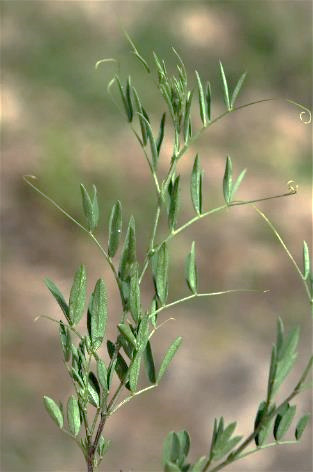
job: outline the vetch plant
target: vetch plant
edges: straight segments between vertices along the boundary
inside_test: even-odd
[[[220,85],[223,91],[226,111],[215,117],[212,103],[213,91],[209,81],[204,85],[199,73],[195,70],[195,85],[190,88],[186,68],[177,51],[173,49],[177,62],[177,75],[170,75],[164,61],[153,52],[152,66],[143,58],[130,38],[126,35],[134,55],[144,68],[144,73],[151,78],[156,70],[155,84],[163,100],[165,111],[161,117],[157,135],[151,117],[129,75],[124,86],[119,74],[114,76],[108,86],[109,93],[117,93],[125,116],[141,148],[151,174],[156,200],[151,234],[142,262],[137,257],[135,218],[130,217],[124,237],[123,230],[122,202],[115,201],[107,225],[108,242],[104,245],[95,235],[100,213],[96,186],[89,189],[81,184],[82,211],[86,222],[80,223],[35,185],[32,176],[25,176],[24,180],[88,235],[97,246],[112,271],[119,293],[122,307],[114,341],[107,338],[107,323],[114,316],[108,312],[107,304],[108,296],[105,281],[99,278],[91,295],[87,295],[87,272],[84,264],[77,269],[69,295],[65,297],[53,281],[46,279],[46,285],[64,315],[63,320],[42,316],[57,323],[65,366],[73,384],[73,393],[68,399],[66,405],[44,395],[44,406],[59,428],[74,440],[82,452],[89,472],[97,470],[111,444],[105,433],[105,424],[122,406],[159,385],[182,343],[180,336],[173,340],[162,360],[154,358],[152,343],[154,335],[169,320],[161,318],[162,312],[171,307],[199,297],[210,297],[239,292],[252,291],[236,287],[216,292],[199,292],[196,250],[196,244],[193,240],[185,262],[185,275],[188,294],[183,298],[172,301],[169,295],[168,272],[170,261],[169,242],[194,223],[210,215],[241,205],[250,205],[254,208],[278,240],[298,272],[311,305],[313,296],[313,276],[307,242],[303,242],[303,270],[297,263],[274,225],[255,203],[297,194],[297,185],[291,180],[285,193],[247,200],[236,200],[236,194],[246,174],[246,168],[235,179],[231,156],[226,156],[225,171],[221,185],[225,204],[206,210],[202,195],[203,174],[198,153],[194,158],[189,191],[195,215],[183,224],[178,224],[182,189],[178,166],[179,162],[201,134],[225,116],[256,104],[275,99],[265,99],[235,106],[247,73],[242,74],[234,88],[230,87],[224,67],[220,61]],[[163,467],[166,472],[217,472],[233,462],[262,449],[281,444],[293,444],[299,441],[309,421],[309,415],[298,418],[295,426],[296,405],[292,403],[295,397],[309,386],[308,378],[312,368],[313,356],[309,360],[297,383],[283,401],[275,403],[277,394],[296,362],[300,328],[294,327],[286,334],[280,317],[277,323],[277,337],[272,349],[267,385],[264,396],[251,423],[251,432],[246,438],[235,433],[237,422],[225,422],[223,417],[215,419],[212,436],[206,452],[193,464],[187,460],[191,443],[188,431],[170,432],[163,443]],[[166,174],[162,176],[158,165],[165,134],[169,128],[173,136],[172,149]],[[144,277],[152,277],[153,287],[149,306],[142,304],[141,289]],[[168,235],[162,239],[158,235],[160,216],[163,211],[168,220]],[[305,124],[311,121],[311,111],[294,101],[285,100],[301,109],[300,118]],[[202,125],[195,131],[195,108],[199,114]],[[143,369],[146,374],[146,383],[141,385],[138,378]],[[290,429],[294,430],[294,439],[284,439]],[[105,59],[98,62],[96,68],[102,63],[115,59]],[[114,378],[118,378],[118,387],[114,387]],[[273,432],[273,441],[268,440],[269,433]]]

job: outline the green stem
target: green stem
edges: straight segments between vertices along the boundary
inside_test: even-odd
[[[37,192],[47,200],[55,207],[64,215],[81,229],[88,234],[91,239],[95,242],[98,247],[108,263],[112,271],[118,286],[121,295],[122,297],[122,290],[118,275],[111,259],[105,250],[97,239],[92,232],[91,232],[74,218],[67,212],[58,204],[51,198],[32,183],[28,180],[29,178],[38,179],[34,176],[30,175],[24,175],[23,180],[29,185]]]
[[[287,441],[278,441],[274,442],[259,446],[248,451],[236,458],[236,461],[261,450],[266,449],[270,447],[284,445],[297,444],[300,442],[296,440],[289,440]]]
[[[165,305],[164,305],[149,315],[149,319],[153,317],[160,312],[166,309],[193,299],[203,297],[216,296],[231,293],[254,292],[252,293],[259,292],[258,290],[250,289],[231,289],[229,290],[216,292],[204,293],[195,293],[193,294]],[[262,291],[263,293],[267,291]]]
[[[266,215],[259,209],[254,205],[253,206],[256,211],[264,220],[270,228],[282,246],[284,250],[296,269],[304,285],[307,294],[310,301],[311,303],[311,294],[309,288],[297,263],[288,248],[284,241],[278,232],[276,228]]]
[[[143,389],[138,391],[131,395],[127,397],[117,405],[114,409],[110,411],[109,415],[111,415],[115,413],[118,409],[127,403],[135,397],[152,389],[157,387],[158,386],[157,384],[153,384]]]

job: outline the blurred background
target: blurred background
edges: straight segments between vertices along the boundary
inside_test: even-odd
[[[79,183],[98,185],[101,219],[97,236],[106,245],[109,212],[116,199],[122,200],[125,226],[131,213],[136,217],[139,255],[141,262],[153,220],[154,194],[146,162],[128,124],[107,95],[106,86],[116,71],[111,62],[95,70],[96,61],[107,56],[119,59],[123,81],[130,73],[156,128],[165,107],[154,84],[131,53],[121,28],[125,28],[149,63],[154,49],[174,73],[176,62],[170,46],[174,46],[184,59],[193,84],[195,69],[213,84],[213,116],[217,116],[224,108],[217,60],[222,59],[232,86],[245,69],[249,72],[238,104],[269,97],[290,98],[310,107],[312,78],[312,6],[310,1],[215,1],[211,2],[181,1],[72,1],[2,1],[2,288],[2,472],[50,472],[85,471],[77,446],[57,429],[44,410],[41,397],[45,394],[65,402],[73,390],[64,369],[56,325],[45,320],[33,321],[41,313],[60,318],[59,309],[42,282],[45,277],[53,279],[65,294],[69,293],[74,272],[81,262],[87,265],[89,291],[99,276],[104,277],[109,290],[110,336],[115,336],[120,304],[112,276],[96,248],[83,233],[22,181],[23,174],[36,174],[39,186],[77,219],[82,220]],[[226,422],[238,420],[238,434],[250,433],[258,403],[264,398],[271,346],[274,340],[277,315],[283,318],[288,328],[299,322],[302,328],[300,354],[296,372],[288,378],[285,392],[291,391],[311,350],[310,313],[303,286],[281,246],[252,208],[239,207],[203,220],[178,236],[170,245],[170,300],[186,295],[182,265],[193,239],[196,243],[201,291],[216,291],[234,288],[257,288],[261,293],[227,295],[194,301],[163,313],[161,319],[176,317],[154,336],[153,348],[158,362],[173,339],[182,334],[184,342],[161,386],[120,410],[108,423],[104,435],[113,441],[101,471],[159,472],[163,439],[169,430],[188,429],[192,438],[191,460],[207,453],[214,417],[224,415]],[[220,121],[205,133],[181,162],[180,171],[184,189],[179,220],[181,224],[193,216],[188,186],[194,155],[198,151],[204,171],[204,208],[222,205],[222,181],[226,154],[231,154],[236,175],[244,166],[249,169],[238,198],[255,198],[286,192],[286,182],[292,179],[300,186],[297,196],[261,203],[260,208],[273,220],[299,264],[302,259],[302,240],[311,241],[311,125],[303,125],[296,108],[280,100],[245,109]],[[267,449],[227,468],[231,471],[311,472],[311,430],[307,431],[299,445]],[[299,396],[297,418],[312,408],[310,391]],[[171,149],[168,134],[160,161],[160,174],[166,173]]]

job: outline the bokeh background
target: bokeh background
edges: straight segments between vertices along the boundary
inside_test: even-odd
[[[58,431],[44,410],[41,398],[44,394],[65,401],[73,390],[63,367],[56,325],[44,320],[33,323],[39,313],[59,317],[58,308],[42,282],[48,275],[68,294],[74,272],[81,261],[87,265],[90,291],[99,275],[105,278],[109,290],[110,336],[114,336],[120,306],[111,273],[90,240],[22,181],[23,174],[35,174],[41,188],[78,219],[82,219],[79,183],[97,184],[101,206],[100,241],[106,242],[109,211],[116,199],[122,200],[125,223],[132,212],[137,222],[138,250],[141,260],[151,226],[154,203],[151,179],[144,159],[127,123],[106,94],[106,85],[116,71],[111,63],[94,70],[95,61],[107,56],[119,59],[124,80],[130,72],[156,127],[165,108],[154,85],[130,53],[121,28],[127,29],[145,58],[155,49],[174,72],[175,60],[171,45],[181,53],[194,83],[194,69],[213,83],[213,112],[215,116],[224,108],[217,61],[220,57],[233,84],[245,69],[249,73],[239,103],[270,97],[288,97],[310,107],[312,76],[312,6],[310,1],[216,1],[212,2],[178,1],[2,1],[2,268],[2,472],[65,472],[86,470],[79,452],[73,442]],[[191,460],[207,452],[214,418],[223,414],[227,421],[238,420],[238,434],[249,433],[257,406],[264,396],[271,345],[274,340],[276,317],[281,316],[289,327],[299,322],[302,329],[298,374],[311,350],[311,329],[309,308],[300,279],[277,241],[251,207],[241,207],[206,219],[179,235],[171,245],[170,298],[185,296],[183,265],[192,240],[196,240],[201,290],[214,291],[241,287],[271,290],[267,293],[239,294],[200,300],[168,310],[161,318],[172,316],[177,320],[166,325],[155,337],[153,347],[158,360],[176,335],[183,335],[184,344],[159,388],[131,402],[108,422],[104,435],[113,440],[103,471],[159,472],[162,442],[168,431],[186,429],[192,434]],[[259,205],[278,226],[296,259],[301,262],[302,240],[311,241],[311,126],[300,122],[297,109],[280,100],[252,107],[227,117],[211,128],[181,161],[180,169],[184,190],[179,222],[184,222],[193,215],[189,194],[189,179],[194,155],[198,151],[205,171],[204,192],[206,209],[222,204],[221,185],[226,153],[231,154],[236,172],[247,166],[248,172],[239,197],[252,198],[285,192],[287,180],[294,179],[300,187],[297,196],[272,201]],[[311,430],[307,431],[300,445],[268,449],[229,467],[229,471],[311,472]],[[299,397],[299,416],[312,408],[309,391]],[[160,173],[164,173],[169,163],[170,141],[167,137],[160,163]],[[287,382],[289,392],[297,378],[296,372]]]

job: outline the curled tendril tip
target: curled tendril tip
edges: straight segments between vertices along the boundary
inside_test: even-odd
[[[296,193],[298,192],[299,187],[294,180],[291,180],[287,182],[288,188],[290,192],[295,194]]]

